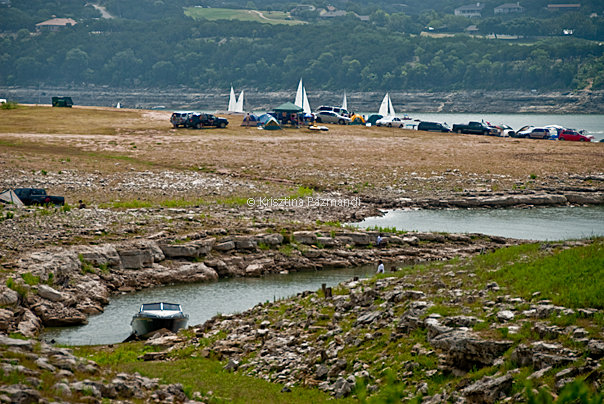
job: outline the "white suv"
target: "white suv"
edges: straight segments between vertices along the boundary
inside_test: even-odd
[[[326,111],[333,112],[340,115],[345,116],[350,116],[350,113],[345,109],[340,107],[330,106],[320,106],[316,111],[317,113],[322,111]]]
[[[174,111],[170,118],[170,122],[171,122],[174,128],[178,128],[179,126],[186,127],[187,122],[188,118],[194,114],[196,112],[192,111]]]

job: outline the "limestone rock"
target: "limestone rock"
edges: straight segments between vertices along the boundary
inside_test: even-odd
[[[32,338],[38,335],[42,328],[42,320],[38,317],[28,309],[24,309],[24,311],[19,321],[17,326],[17,330],[23,335],[27,337]]]
[[[302,244],[311,245],[316,244],[317,240],[317,237],[314,232],[308,231],[298,231],[293,233],[293,240],[298,243]]]
[[[208,267],[202,263],[188,263],[173,269],[168,269],[159,265],[155,264],[153,271],[149,275],[153,280],[154,282],[162,284],[173,283],[189,283],[213,281],[218,279],[218,275],[215,270]]]
[[[121,260],[123,268],[128,269],[135,269],[148,268],[152,266],[153,262],[153,256],[150,249],[144,248],[137,248],[133,246],[124,246],[122,247],[118,247],[117,250]]]
[[[8,333],[7,332],[13,320],[14,313],[10,310],[4,309],[0,309],[0,332]]]
[[[494,403],[498,401],[509,392],[513,384],[513,378],[512,374],[508,373],[507,374],[499,377],[492,377],[486,376],[476,382],[465,388],[461,392],[466,399],[468,403]]]
[[[54,302],[58,302],[63,300],[66,298],[65,297],[62,293],[47,285],[42,284],[38,284],[38,295],[39,295],[44,298],[50,300]]]
[[[588,342],[587,349],[591,357],[597,359],[604,357],[604,341],[593,339]]]
[[[66,307],[60,303],[50,302],[37,303],[32,308],[33,312],[40,318],[45,326],[65,326],[85,324],[87,323],[87,319],[85,315],[77,310],[70,307]]]
[[[428,340],[433,347],[443,350],[446,356],[448,365],[455,369],[470,370],[474,367],[490,366],[499,357],[512,346],[512,341],[498,341],[484,340],[470,332],[458,330],[438,335]]]
[[[78,246],[73,250],[86,262],[88,262],[97,267],[106,265],[113,268],[121,268],[121,259],[114,245],[110,244],[103,244],[105,245],[91,246]]]
[[[229,241],[225,241],[217,243],[214,247],[215,250],[220,251],[228,251],[233,250],[237,247],[236,246],[235,242],[231,240],[227,240]]]
[[[0,306],[12,306],[17,304],[19,300],[19,296],[17,292],[3,285],[0,285]]]

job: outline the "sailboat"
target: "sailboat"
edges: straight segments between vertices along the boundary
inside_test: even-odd
[[[345,92],[344,95],[341,108],[345,110],[348,110],[347,103],[347,97]]]
[[[231,88],[228,107],[228,112],[243,113],[244,111],[244,91],[242,90],[238,98],[236,96],[233,88],[231,85]]]
[[[237,102],[233,86],[231,86],[230,94],[229,98],[228,109],[226,109],[230,112],[235,112],[235,111],[237,107]]]
[[[244,91],[242,90],[237,100],[235,110],[234,112],[243,113],[244,111]]]
[[[388,93],[387,92],[381,104],[379,109],[378,114],[382,115],[386,117],[394,116],[395,114],[394,108],[393,108],[391,100]]]
[[[303,85],[302,79],[300,79],[299,85],[297,91],[295,100],[294,104],[298,106],[303,109],[306,114],[310,114],[311,110],[305,89]]]

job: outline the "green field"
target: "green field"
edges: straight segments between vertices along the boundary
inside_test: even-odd
[[[276,11],[262,11],[238,9],[210,8],[190,7],[185,10],[185,15],[197,20],[200,19],[213,20],[227,20],[250,21],[271,24],[281,24],[292,25],[303,24],[303,22],[291,19],[288,13]]]

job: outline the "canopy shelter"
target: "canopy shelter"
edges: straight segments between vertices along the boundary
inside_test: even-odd
[[[274,109],[274,115],[279,123],[283,125],[287,124],[291,125],[298,126],[301,121],[301,119],[304,115],[304,109],[290,102],[284,103]]]

